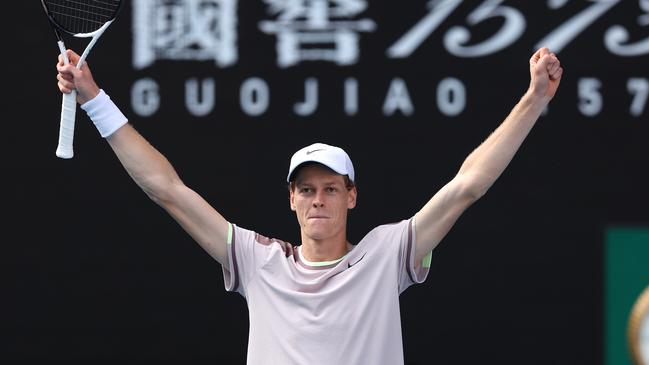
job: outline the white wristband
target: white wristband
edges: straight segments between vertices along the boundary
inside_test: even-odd
[[[105,93],[103,89],[100,89],[100,92],[92,99],[81,105],[81,108],[87,113],[88,117],[92,120],[100,134],[104,138],[108,137],[121,127],[128,122],[127,118],[123,115],[119,109],[112,101],[109,96]]]

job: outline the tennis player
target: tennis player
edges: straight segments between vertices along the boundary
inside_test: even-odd
[[[466,158],[455,177],[445,185],[414,215],[401,221],[376,227],[354,245],[347,240],[347,213],[356,206],[357,193],[354,167],[346,150],[324,143],[316,143],[300,149],[291,157],[287,174],[290,207],[295,213],[301,229],[301,243],[297,245],[271,238],[228,221],[198,194],[185,185],[167,159],[138,133],[104,91],[95,82],[87,64],[79,69],[74,67],[79,57],[74,51],[67,51],[71,64],[66,66],[60,58],[57,65],[59,89],[65,94],[77,89],[77,99],[131,177],[151,199],[167,211],[207,253],[222,265],[225,289],[245,296],[250,319],[247,364],[322,364],[395,365],[404,363],[399,303],[399,295],[410,286],[424,281],[429,271],[431,253],[466,209],[487,192],[509,163],[557,90],[563,70],[557,57],[546,48],[540,48],[529,59],[530,83],[527,90],[500,126]]]

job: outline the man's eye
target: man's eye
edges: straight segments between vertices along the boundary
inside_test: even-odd
[[[309,188],[301,188],[300,191],[302,193],[308,193],[312,190]]]
[[[327,187],[326,190],[327,192],[332,193],[337,191],[338,190],[334,187]]]

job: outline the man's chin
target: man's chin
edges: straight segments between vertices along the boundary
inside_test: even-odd
[[[317,240],[321,240],[325,239],[331,235],[331,230],[323,227],[318,227],[318,228],[305,230],[305,232],[306,236],[312,239]]]

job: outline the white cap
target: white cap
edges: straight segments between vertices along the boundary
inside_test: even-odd
[[[353,165],[351,160],[347,153],[341,148],[321,143],[314,143],[295,152],[291,158],[290,165],[287,177],[287,182],[291,181],[292,175],[297,168],[304,163],[309,162],[316,162],[324,165],[341,175],[347,175],[353,183],[355,178]]]

